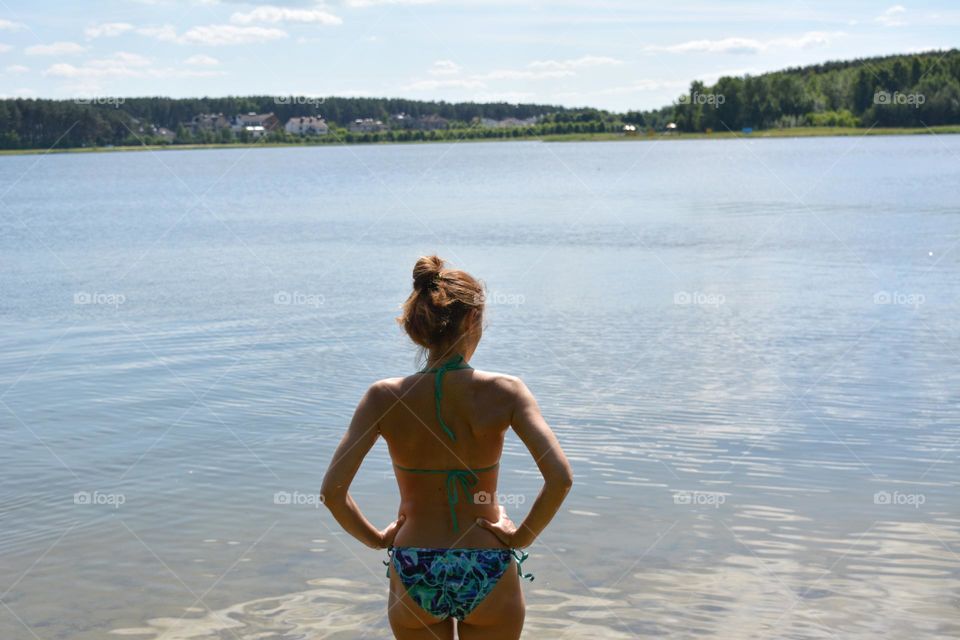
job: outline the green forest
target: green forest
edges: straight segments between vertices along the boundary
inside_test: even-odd
[[[554,105],[426,101],[400,99],[334,97],[310,99],[287,96],[266,96],[178,99],[155,97],[80,100],[0,99],[0,149],[80,148],[172,143],[169,139],[155,135],[158,126],[176,133],[174,144],[246,143],[250,140],[226,130],[192,134],[183,125],[199,114],[275,113],[281,124],[296,116],[322,115],[331,126],[331,134],[309,138],[288,135],[282,128],[269,134],[271,142],[301,142],[322,143],[408,141],[477,138],[515,138],[551,135],[584,135],[621,133],[626,123],[648,131],[662,131],[672,122],[682,132],[762,130],[802,127],[925,127],[960,124],[960,50],[916,53],[819,64],[753,76],[722,77],[710,87],[696,80],[675,102],[660,109],[619,113],[589,108],[567,108]],[[347,124],[360,117],[386,121],[397,112],[417,118],[434,114],[450,121],[447,129],[430,130],[392,129],[380,132],[351,133]],[[537,117],[537,124],[494,128],[481,126],[480,119],[528,118]]]
[[[721,77],[712,87],[693,81],[688,93],[667,109],[680,130],[686,131],[764,129],[804,126],[887,127],[925,127],[960,123],[960,51],[954,50],[824,63],[755,76],[737,77]]]

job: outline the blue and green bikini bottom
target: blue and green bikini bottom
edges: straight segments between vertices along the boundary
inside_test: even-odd
[[[411,597],[418,605],[429,613],[440,618],[453,617],[461,621],[491,592],[507,569],[512,559],[516,560],[519,575],[523,578],[533,581],[533,574],[523,574],[522,563],[529,555],[515,549],[485,548],[437,548],[393,547],[389,549],[390,561],[384,564],[393,569]]]

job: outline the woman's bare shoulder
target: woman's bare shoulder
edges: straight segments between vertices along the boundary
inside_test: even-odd
[[[503,373],[480,370],[475,370],[476,380],[493,394],[497,395],[500,400],[513,400],[519,397],[524,391],[526,387],[522,380],[517,376]]]

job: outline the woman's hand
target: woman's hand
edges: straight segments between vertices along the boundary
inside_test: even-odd
[[[502,505],[498,505],[498,518],[496,522],[492,522],[483,518],[477,518],[477,524],[483,528],[491,532],[506,546],[512,548],[522,548],[528,546],[533,541],[524,541],[518,531],[516,526],[507,515],[506,510]]]
[[[380,548],[388,548],[393,546],[395,537],[400,528],[405,523],[405,515],[400,515],[397,519],[380,532]]]

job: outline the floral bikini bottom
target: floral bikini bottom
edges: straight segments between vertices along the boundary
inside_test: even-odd
[[[507,569],[512,559],[516,559],[519,576],[532,581],[533,574],[523,574],[521,564],[529,555],[513,549],[485,548],[436,548],[394,547],[389,550],[391,561],[384,564],[393,569],[409,594],[418,605],[429,613],[440,618],[453,617],[461,621],[491,592]]]

